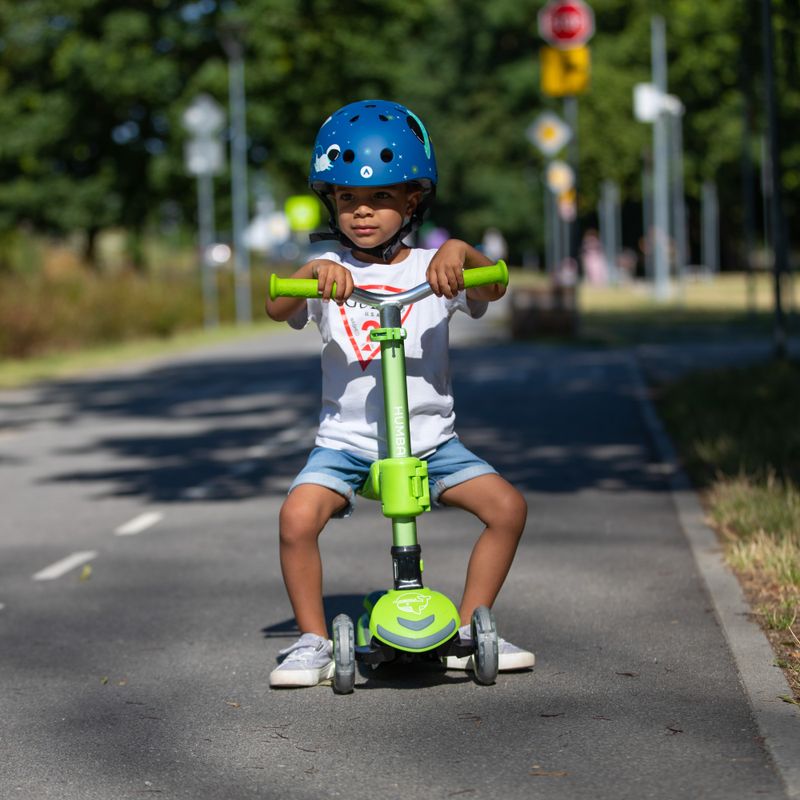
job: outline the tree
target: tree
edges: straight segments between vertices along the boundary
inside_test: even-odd
[[[29,0],[0,2],[0,231],[25,223],[45,232],[85,231],[89,257],[98,230],[117,225],[136,233],[157,220],[165,203],[179,204],[186,220],[194,220],[194,185],[184,171],[181,114],[198,92],[207,91],[224,104],[227,99],[227,66],[217,30],[232,14],[244,21],[251,166],[266,173],[280,197],[304,191],[312,143],[323,117],[342,104],[371,96],[392,98],[411,106],[426,122],[436,146],[441,178],[434,220],[474,242],[490,224],[502,228],[515,257],[541,245],[543,161],[525,138],[524,130],[543,108],[560,109],[560,103],[539,94],[537,13],[543,0],[383,0],[240,0],[238,9],[216,0]],[[740,164],[743,135],[741,52],[753,53],[754,104],[760,108],[758,29],[741,0],[699,4],[686,0],[593,0],[597,31],[592,43],[592,88],[579,98],[580,210],[584,224],[591,224],[600,184],[608,176],[619,182],[629,203],[641,202],[641,157],[650,144],[650,129],[632,118],[632,86],[650,76],[649,25],[654,10],[666,16],[669,54],[669,89],[684,101],[687,192],[696,199],[704,178],[715,178],[725,199],[725,223],[732,242],[741,236]],[[793,44],[800,27],[800,11],[793,0],[775,0],[782,130],[788,133],[800,124],[800,62]],[[800,211],[800,140],[786,135],[783,150],[787,214]],[[218,208],[221,220],[227,213],[223,177]]]

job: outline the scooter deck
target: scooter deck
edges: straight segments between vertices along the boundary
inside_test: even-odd
[[[444,595],[432,589],[420,587],[412,590],[397,590],[373,592],[364,599],[365,613],[357,620],[355,656],[357,660],[372,664],[378,664],[391,661],[438,660],[451,655],[461,657],[471,655],[474,649],[472,643],[464,644],[458,635],[459,621],[458,613],[453,603]]]

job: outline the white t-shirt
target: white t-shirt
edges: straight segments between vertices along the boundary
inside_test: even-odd
[[[288,322],[297,330],[312,320],[318,325],[322,339],[322,406],[316,444],[327,448],[350,451],[374,460],[387,455],[379,344],[369,340],[369,331],[380,326],[378,310],[350,299],[342,306],[311,298]],[[419,457],[426,455],[455,435],[453,402],[449,366],[449,319],[458,309],[476,318],[485,314],[488,303],[468,300],[462,290],[454,300],[432,295],[401,310],[402,326],[406,329],[405,350],[412,454]],[[381,293],[406,291],[424,282],[427,266],[437,250],[412,249],[404,261],[394,264],[367,263],[356,260],[349,251],[341,253],[328,252],[319,257],[341,263],[351,271],[356,287]]]

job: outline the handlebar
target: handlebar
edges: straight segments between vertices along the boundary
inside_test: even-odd
[[[424,282],[416,287],[401,293],[393,294],[379,294],[357,288],[353,290],[353,296],[360,301],[376,307],[387,305],[406,305],[429,296],[433,291],[428,283]],[[270,299],[274,300],[278,297],[291,297],[314,298],[320,296],[317,279],[280,278],[274,273],[270,275],[269,290]],[[508,285],[508,270],[504,261],[499,260],[495,265],[466,269],[463,274],[465,289],[496,283]],[[335,283],[332,292],[335,293]]]

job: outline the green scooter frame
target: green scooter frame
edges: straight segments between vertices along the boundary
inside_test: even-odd
[[[372,463],[369,479],[360,494],[381,501],[382,513],[392,521],[393,540],[391,551],[393,566],[394,589],[371,593],[364,600],[365,611],[355,625],[348,615],[340,614],[333,620],[333,633],[335,669],[333,686],[336,693],[350,693],[354,689],[356,660],[375,666],[388,661],[440,660],[447,656],[472,656],[475,676],[479,683],[490,684],[496,679],[498,661],[497,630],[491,610],[484,606],[475,610],[471,618],[472,642],[466,645],[458,636],[460,618],[455,604],[444,594],[423,586],[421,550],[417,540],[416,517],[430,509],[427,463],[411,455],[404,343],[406,332],[401,325],[401,308],[433,294],[430,285],[424,283],[406,292],[386,296],[355,288],[353,299],[379,309],[381,326],[370,333],[371,340],[380,344],[388,457]],[[274,274],[270,276],[270,297],[318,297],[318,281],[311,279],[281,279]],[[464,271],[465,288],[495,283],[508,284],[508,270],[503,260],[494,265]]]

